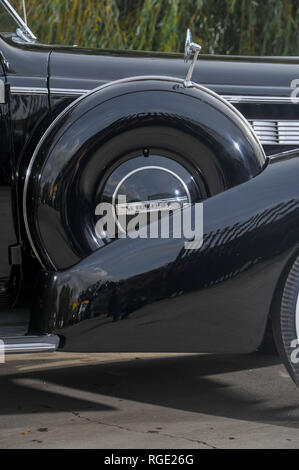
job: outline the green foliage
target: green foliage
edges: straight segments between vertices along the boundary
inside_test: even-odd
[[[299,36],[298,32],[299,16],[299,0],[27,0],[27,11],[29,25],[41,42],[59,44],[76,44],[83,47],[115,48],[172,51],[182,51],[187,27],[191,28],[194,40],[201,43],[205,53],[253,55],[299,55]],[[21,0],[12,0],[12,4],[21,12]]]

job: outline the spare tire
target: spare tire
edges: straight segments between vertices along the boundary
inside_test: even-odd
[[[149,78],[140,77],[115,82],[93,91],[75,102],[56,119],[41,140],[34,154],[27,173],[24,190],[24,210],[27,235],[34,251],[44,267],[57,270],[69,267],[99,248],[103,242],[95,232],[96,220],[95,209],[101,198],[110,198],[107,184],[111,186],[111,174],[116,178],[124,178],[132,193],[132,185],[144,186],[135,198],[153,197],[153,185],[156,194],[163,193],[166,198],[171,198],[174,191],[182,191],[182,198],[186,197],[186,187],[191,202],[208,198],[250,179],[258,174],[264,167],[266,158],[262,148],[250,125],[236,109],[213,92],[198,85],[186,88],[181,80],[163,77]],[[135,177],[128,179],[128,174],[133,171]]]

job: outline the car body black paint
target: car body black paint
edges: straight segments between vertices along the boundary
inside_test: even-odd
[[[289,261],[299,250],[299,198],[297,186],[299,165],[299,153],[295,152],[289,158],[275,159],[256,177],[204,201],[204,213],[209,214],[204,224],[204,244],[199,250],[185,250],[183,239],[119,239],[114,243],[101,248],[71,268],[57,272],[41,272],[38,289],[40,294],[35,303],[31,326],[31,331],[39,334],[54,331],[67,337],[66,347],[70,350],[91,351],[128,351],[249,352],[257,349],[262,340],[273,296],[281,275]]]
[[[209,219],[202,251],[183,255],[181,240],[172,241],[172,257],[166,260],[153,256],[143,273],[139,253],[152,249],[151,240],[135,242],[136,265],[129,265],[124,257],[132,242],[121,240],[90,253],[85,260],[73,259],[78,265],[66,264],[61,272],[40,271],[29,331],[41,333],[58,332],[67,338],[66,346],[78,350],[147,350],[247,352],[257,348],[262,338],[274,294],[285,266],[298,250],[298,154],[276,159],[253,177],[208,199],[204,203]],[[161,75],[184,79],[187,67],[180,54],[168,54],[86,49],[16,43],[9,34],[0,36],[0,51],[9,65],[2,74],[11,87],[10,108],[1,105],[1,128],[10,121],[13,150],[6,144],[10,141],[5,137],[1,153],[2,165],[1,191],[8,188],[4,203],[7,224],[15,228],[8,240],[1,240],[0,249],[6,252],[8,243],[22,242],[25,254],[24,267],[30,266],[26,276],[37,276],[29,261],[30,245],[24,227],[24,215],[22,209],[22,193],[25,175],[34,150],[52,120],[83,92],[112,81],[133,76]],[[299,77],[299,59],[295,57],[243,57],[201,56],[194,71],[193,80],[222,95],[289,97],[292,91],[291,81]],[[240,103],[234,104],[247,119],[299,119],[299,104],[270,104],[257,102],[247,104]],[[273,147],[265,147],[266,153],[273,154],[293,147],[277,145]],[[94,266],[99,266],[110,275],[108,283],[104,275],[93,272]],[[9,268],[7,262],[1,266],[1,276],[9,277]],[[122,259],[125,271],[121,280],[116,269]],[[224,209],[229,206],[229,220],[221,219]],[[78,310],[78,304],[85,300],[89,301],[85,310]],[[157,242],[157,254],[164,247],[165,241]],[[184,282],[180,285],[179,272],[184,272]],[[136,285],[136,295],[132,297],[132,285]],[[85,280],[90,272],[90,281]],[[16,228],[20,224],[20,233]]]

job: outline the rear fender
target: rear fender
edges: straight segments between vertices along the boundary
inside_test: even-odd
[[[72,267],[58,272],[45,271],[41,273],[31,323],[31,331],[40,334],[55,332],[66,337],[66,349],[80,351],[154,351],[244,353],[256,350],[262,341],[273,298],[282,274],[299,247],[299,192],[298,188],[299,152],[292,152],[284,156],[273,158],[264,170],[254,178],[203,201],[204,233],[202,248],[195,250],[185,250],[184,239],[120,239],[96,251]]]

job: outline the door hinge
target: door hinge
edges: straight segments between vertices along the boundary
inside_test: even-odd
[[[21,265],[22,263],[22,247],[20,244],[17,244],[9,246],[9,264],[12,265]]]

